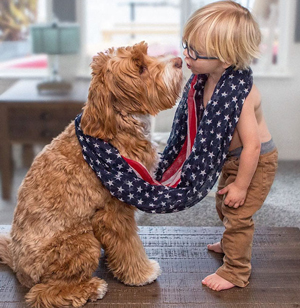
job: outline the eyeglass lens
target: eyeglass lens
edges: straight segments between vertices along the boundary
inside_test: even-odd
[[[195,60],[197,59],[197,55],[195,51],[193,49],[189,48],[189,47],[186,41],[181,43],[183,44],[182,45],[184,49],[187,49],[187,54],[188,52],[189,57]]]

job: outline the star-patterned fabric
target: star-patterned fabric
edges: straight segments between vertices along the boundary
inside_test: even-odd
[[[251,69],[241,70],[235,70],[230,66],[222,75],[218,82],[211,98],[204,110],[203,103],[203,95],[205,83],[207,79],[207,75],[192,75],[185,86],[181,100],[176,111],[171,132],[166,147],[161,155],[159,165],[156,171],[156,178],[152,177],[142,165],[127,158],[121,156],[117,149],[105,141],[83,134],[80,126],[81,114],[75,118],[76,134],[82,147],[83,157],[112,195],[122,201],[132,205],[143,211],[150,213],[168,213],[180,211],[191,207],[204,198],[214,185],[218,178],[227,156],[233,133],[239,119],[243,104],[252,87],[253,81]]]

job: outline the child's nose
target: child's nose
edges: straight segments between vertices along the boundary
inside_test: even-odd
[[[188,57],[187,49],[184,49],[183,54],[185,57]]]

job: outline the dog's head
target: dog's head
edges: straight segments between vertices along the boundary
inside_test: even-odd
[[[111,139],[117,134],[118,126],[116,119],[116,114],[127,115],[133,115],[146,114],[155,115],[160,111],[173,107],[180,93],[182,81],[182,61],[179,57],[166,60],[162,57],[158,58],[151,57],[147,55],[147,45],[143,42],[130,47],[112,48],[106,52],[100,53],[94,57],[91,65],[92,71],[92,78],[89,91],[88,100],[84,108],[81,124],[85,134],[107,140]]]

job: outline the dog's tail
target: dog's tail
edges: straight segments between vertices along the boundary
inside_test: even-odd
[[[9,245],[11,242],[11,238],[4,236],[0,236],[0,263],[5,264],[6,264],[11,268],[13,269],[13,260],[12,255],[10,250]]]

